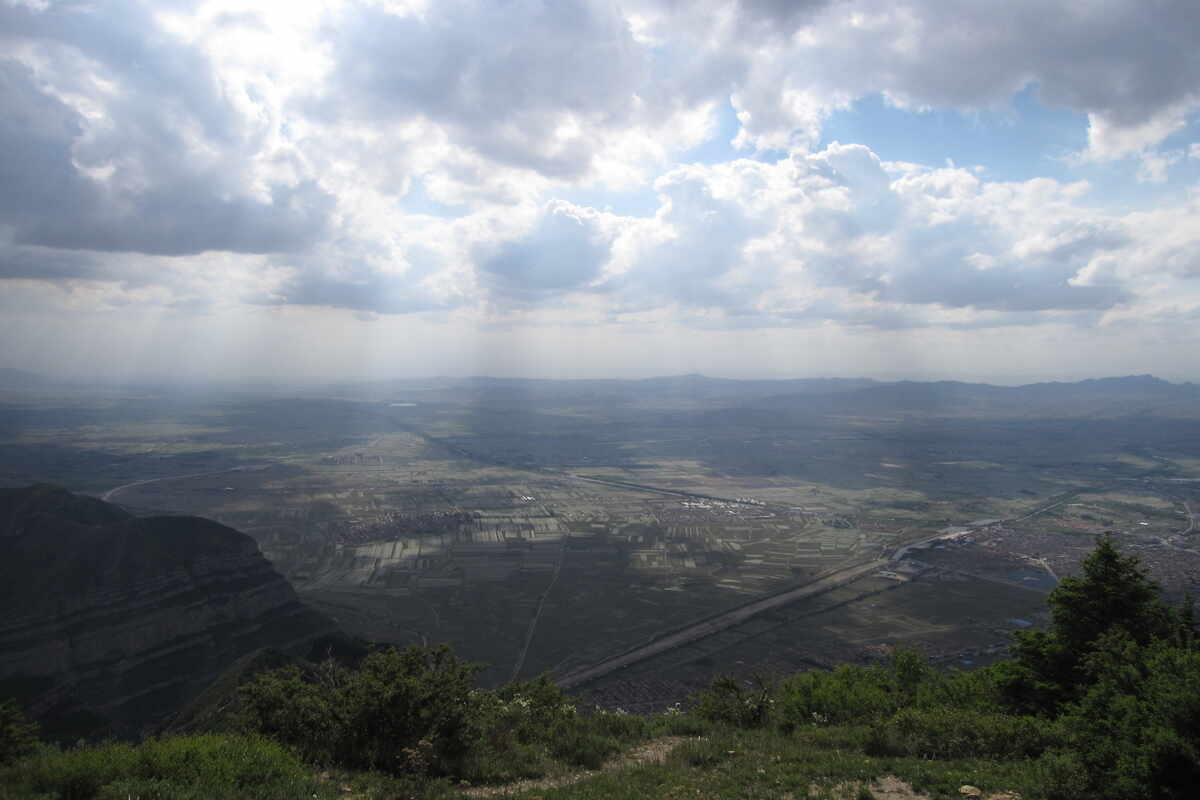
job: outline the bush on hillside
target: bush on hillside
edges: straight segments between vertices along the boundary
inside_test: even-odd
[[[575,707],[554,683],[544,676],[535,680],[510,683],[494,691],[475,691],[471,696],[471,721],[475,744],[461,766],[459,776],[474,782],[494,782],[540,776],[549,768],[550,751],[546,743],[554,731],[569,724],[575,717]]]
[[[866,747],[867,752],[873,755],[905,756],[929,759],[961,759],[965,758],[1020,759],[1038,756],[1060,741],[1056,728],[1037,718],[941,707],[932,709],[904,708],[887,720],[875,723],[871,728]]]
[[[944,673],[935,670],[921,651],[898,647],[886,663],[866,666],[844,665],[832,671],[813,670],[795,674],[783,680],[778,688],[774,716],[779,725],[785,730],[816,726],[877,722],[888,718],[898,710],[906,708],[937,709],[945,707],[995,713],[1001,711],[995,677],[989,670]]]
[[[781,726],[786,730],[816,725],[820,726],[866,721],[889,715],[897,708],[899,697],[893,676],[886,667],[879,665],[866,666],[844,665],[830,672],[813,670],[796,674],[784,680],[779,687],[777,718]]]
[[[479,734],[473,723],[475,666],[459,660],[446,645],[437,648],[415,647],[401,651],[395,649],[369,654],[355,671],[331,661],[322,665],[315,680],[292,667],[263,674],[241,687],[244,726],[296,747],[307,758],[316,762],[395,773],[416,772],[435,774],[453,774]]]
[[[1048,599],[1052,618],[1050,629],[1015,632],[1014,658],[997,667],[1005,703],[1016,711],[1056,716],[1065,705],[1081,698],[1088,688],[1087,662],[1107,632],[1120,631],[1137,645],[1191,637],[1190,621],[1163,604],[1160,587],[1148,577],[1136,556],[1121,556],[1109,534],[1098,540],[1096,549],[1083,562],[1081,575],[1063,578]]]
[[[699,717],[709,721],[741,728],[750,728],[764,726],[769,720],[774,699],[772,688],[763,677],[757,676],[744,683],[731,675],[716,677],[708,688],[696,694],[692,699],[692,712]]]
[[[1057,760],[1076,766],[1075,771],[1087,777],[1079,782],[1088,797],[1103,799],[1191,798],[1200,784],[1200,651],[1163,642],[1141,647],[1122,631],[1108,634],[1087,662],[1088,688],[1082,699],[1069,705],[1058,721],[1066,740]]]
[[[202,797],[241,798],[291,798],[312,796],[315,788],[310,769],[278,743],[258,737],[214,734],[149,740],[137,746],[115,743],[61,751],[48,747],[9,766],[0,775],[3,787],[18,797],[47,796],[69,800],[83,800],[138,797],[165,800],[198,800]]]
[[[330,661],[307,673],[293,667],[263,673],[241,688],[244,727],[292,745],[310,762],[353,769],[377,770],[395,775],[413,774],[442,776],[488,783],[540,776],[553,769],[556,763],[594,769],[620,750],[624,743],[644,737],[648,724],[640,717],[603,713],[579,715],[572,701],[547,677],[512,683],[491,691],[472,688],[477,667],[458,660],[446,645],[435,648],[417,647],[369,654],[354,670]]]
[[[1009,708],[1054,718],[1064,741],[1042,760],[1044,779],[1050,796],[1122,799],[1191,797],[1200,781],[1200,657],[1189,600],[1181,612],[1168,608],[1162,601],[1159,587],[1147,577],[1136,556],[1121,556],[1107,535],[1083,564],[1082,576],[1064,579],[1050,597],[1052,623],[1049,630],[1019,634],[1014,658],[995,669],[1003,699]]]
[[[0,766],[13,761],[34,751],[38,744],[37,725],[27,721],[17,704],[11,700],[2,700],[0,704]]]

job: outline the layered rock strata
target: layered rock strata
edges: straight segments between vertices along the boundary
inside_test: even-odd
[[[193,517],[134,517],[112,505],[46,485],[17,490],[0,490],[0,694],[16,696],[53,736],[137,735],[196,696],[226,668],[250,652],[265,647],[304,653],[314,639],[337,630],[333,622],[301,603],[286,580],[275,571],[249,536],[209,520]]]

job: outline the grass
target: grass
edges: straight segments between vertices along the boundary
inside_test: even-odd
[[[112,743],[62,750],[48,747],[0,771],[0,798],[60,798],[64,800],[107,800],[111,798],[142,798],[160,800],[197,800],[208,797],[239,798],[262,798],[266,800],[325,795],[310,768],[280,744],[255,736],[205,734],[201,735],[148,740],[138,745]]]
[[[598,800],[602,798],[641,800],[651,797],[676,798],[700,798],[865,797],[862,791],[873,781],[887,775],[895,776],[934,798],[959,798],[959,787],[969,783],[988,793],[1015,791],[1029,799],[1041,797],[1037,762],[1028,760],[997,761],[978,759],[940,760],[868,756],[862,750],[868,734],[867,728],[844,726],[785,734],[773,729],[731,729],[713,725],[703,737],[680,744],[663,764],[644,764],[602,774],[580,782],[548,790],[541,788],[513,796],[551,800]]]
[[[856,723],[784,731],[773,724],[757,728],[734,728],[682,713],[588,721],[579,732],[590,741],[576,753],[568,742],[550,754],[531,750],[529,763],[508,765],[509,779],[544,776],[551,780],[508,797],[551,800],[646,800],[650,798],[823,798],[845,800],[869,797],[871,783],[885,776],[895,776],[931,798],[958,798],[962,784],[977,786],[987,794],[1016,790],[1026,800],[1049,798],[1045,763],[1033,758],[927,758],[876,754],[874,726]],[[203,734],[149,740],[137,745],[112,743],[62,750],[47,747],[0,770],[0,800],[192,800],[225,799],[388,800],[395,798],[438,800],[464,796],[463,790],[480,785],[478,781],[456,783],[451,780],[329,768],[307,764],[282,745],[262,737],[224,734]],[[636,742],[667,737],[686,737],[659,763],[624,764],[580,776]],[[503,770],[494,764],[483,784],[492,784]]]

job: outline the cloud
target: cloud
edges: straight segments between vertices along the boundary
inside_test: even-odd
[[[121,273],[115,273],[93,254],[77,251],[14,245],[10,242],[0,242],[0,279],[60,280],[113,278]]]
[[[310,176],[277,181],[257,172],[261,133],[230,105],[205,54],[159,26],[147,8],[135,3],[111,3],[101,8],[81,3],[61,3],[39,10],[23,6],[0,5],[0,39],[16,57],[0,59],[0,103],[9,111],[0,125],[0,166],[9,181],[0,206],[0,222],[11,225],[18,243],[61,248],[179,255],[214,250],[265,252],[302,248],[321,236],[334,201]]]
[[[1145,152],[1185,127],[1188,116],[1194,112],[1197,102],[1193,97],[1168,107],[1144,120],[1121,125],[1103,113],[1088,113],[1088,148],[1074,158],[1081,163],[1110,161]]]
[[[611,293],[618,308],[632,310],[674,304],[687,307],[737,309],[769,281],[770,265],[752,266],[746,248],[752,239],[766,231],[767,220],[743,200],[762,179],[761,168],[752,162],[739,162],[712,168],[696,165],[680,167],[661,177],[655,184],[661,205],[651,223],[631,228],[624,246],[626,264],[600,288]]]
[[[1139,169],[1137,173],[1137,181],[1144,183],[1165,183],[1168,179],[1168,173],[1171,166],[1181,161],[1184,157],[1183,151],[1175,150],[1166,152],[1148,152],[1141,155]]]
[[[431,4],[419,13],[400,14],[374,6],[347,5],[329,28],[336,65],[318,108],[331,115],[349,114],[359,119],[382,121],[424,117],[451,128],[456,141],[499,163],[531,169],[550,176],[567,177],[585,174],[606,132],[635,122],[640,115],[664,113],[639,101],[638,93],[648,77],[649,61],[615,4],[600,0],[568,3],[521,0],[503,4],[448,0]]]
[[[716,0],[359,2],[300,4],[74,0],[0,7],[0,281],[51,307],[141,310],[166,317],[235,316],[245,320],[371,320],[375,332],[440,321],[519,328],[659,329],[685,340],[699,330],[969,331],[1049,324],[1099,328],[1139,315],[1172,320],[1200,304],[1196,199],[1177,180],[1193,171],[1199,145],[1178,141],[1197,113],[1200,55],[1195,2],[1114,0],[1084,4],[1005,3],[866,0]],[[987,170],[882,162],[871,144],[825,142],[829,115],[871,94],[907,110],[1002,108],[1025,87],[1089,125],[1085,151],[1052,167],[1061,176],[1083,167],[1109,195],[1070,179],[991,180]],[[1135,180],[1145,181],[1114,211],[1110,184]]]
[[[1035,84],[1044,103],[1089,115],[1090,125],[1088,157],[1099,159],[1123,157],[1159,143],[1200,107],[1200,7],[1189,0],[1167,0],[1150,7],[1140,0],[1108,0],[1102,3],[1048,4],[1034,0],[957,3],[951,11],[935,0],[870,0],[822,3],[741,2],[733,19],[727,14],[707,13],[686,21],[691,10],[673,2],[645,0],[639,7],[648,20],[646,35],[666,42],[685,34],[694,49],[725,65],[720,70],[738,108],[743,127],[739,145],[762,150],[816,145],[824,117],[860,97],[878,93],[904,108],[980,109],[1001,106],[1023,87]]]
[[[745,160],[713,166],[692,165],[672,171],[657,183],[663,203],[652,224],[628,225],[617,247],[623,267],[599,285],[598,291],[611,291],[626,314],[662,305],[718,311],[740,325],[820,318],[860,325],[962,324],[991,312],[1008,313],[1105,311],[1133,299],[1124,276],[1089,282],[1076,280],[1094,261],[1119,255],[1136,244],[1129,227],[1121,220],[1100,215],[1077,203],[1086,187],[1041,179],[1020,183],[985,182],[967,170],[883,164],[866,146],[833,144],[818,153],[798,152],[774,162]],[[957,308],[969,316],[944,314]]]
[[[465,299],[456,286],[438,281],[445,266],[442,254],[417,244],[395,248],[360,238],[342,238],[301,256],[275,258],[279,279],[267,289],[246,297],[249,303],[265,305],[312,306],[349,309],[357,312],[394,315],[433,311],[447,311],[464,303]]]
[[[540,217],[534,229],[522,238],[484,249],[479,258],[479,273],[482,282],[492,293],[508,302],[535,300],[548,294],[583,289],[598,277],[610,254],[613,235],[606,227],[604,215],[594,210],[560,202],[549,204]]]

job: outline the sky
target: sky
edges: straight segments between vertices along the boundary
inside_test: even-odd
[[[84,379],[309,380],[475,375],[583,378],[698,373],[730,377],[856,376],[1024,381],[1151,373],[1173,380],[1200,380],[1200,5],[1194,0],[739,0],[378,0],[374,2],[0,0],[0,366]]]

